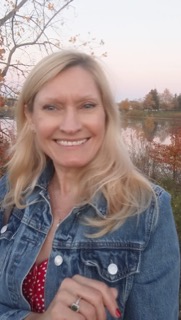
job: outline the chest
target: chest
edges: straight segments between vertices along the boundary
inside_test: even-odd
[[[129,293],[128,288],[131,288],[135,274],[139,272],[139,268],[141,255],[141,250],[135,250],[130,247],[126,247],[124,242],[113,239],[105,239],[94,241],[85,237],[79,228],[76,229],[77,223],[77,217],[69,222],[65,220],[57,229],[52,231],[51,246],[48,263],[45,286],[45,304],[46,308],[50,304],[63,280],[67,277],[71,277],[78,274],[104,282],[110,286],[118,288],[120,301],[120,305],[123,307]],[[46,240],[46,235],[40,236],[36,230],[29,229],[24,223],[19,229],[19,233],[10,237],[5,232],[4,237],[0,242],[0,252],[1,256],[0,267],[0,281],[1,285],[0,292],[0,302],[5,303],[7,296],[11,295],[12,305],[21,304],[25,303],[22,297],[22,283],[34,262],[38,259],[40,253]]]
[[[28,214],[21,217],[20,212],[14,212],[6,231],[0,235],[0,296],[0,303],[6,303],[7,297],[11,297],[12,306],[17,305],[27,309],[27,303],[22,296],[22,283],[35,261],[39,260],[45,260],[47,251],[49,255],[45,286],[45,309],[50,304],[63,280],[67,277],[71,277],[78,274],[104,282],[110,286],[117,287],[119,294],[120,307],[123,309],[130,292],[135,277],[139,272],[141,258],[143,250],[139,235],[130,240],[128,230],[123,229],[104,237],[97,239],[88,238],[86,234],[96,231],[82,223],[82,218],[85,212],[75,209],[59,226],[51,224],[50,215],[44,210],[40,210],[37,206],[31,219]],[[91,216],[96,213],[92,209],[87,209],[86,214]]]

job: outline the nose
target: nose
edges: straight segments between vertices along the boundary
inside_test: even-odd
[[[70,133],[74,133],[80,130],[82,125],[81,126],[81,121],[77,111],[75,109],[71,108],[66,110],[65,110],[59,127],[62,132],[72,134]]]

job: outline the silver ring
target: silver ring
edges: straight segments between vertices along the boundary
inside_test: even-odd
[[[70,307],[71,310],[77,312],[79,312],[80,306],[79,307],[79,303],[81,299],[82,298],[78,298],[75,303],[73,303]]]

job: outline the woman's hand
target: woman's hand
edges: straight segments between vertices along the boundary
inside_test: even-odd
[[[119,318],[121,315],[116,301],[117,295],[117,290],[113,288],[109,288],[107,285],[102,282],[84,277],[76,274],[73,278],[66,278],[62,283],[55,297],[46,312],[40,315],[36,314],[32,314],[25,319],[30,320],[60,320],[67,319],[82,320],[106,320],[106,308],[114,318]],[[79,311],[77,312],[70,309],[71,305],[76,302],[80,297],[79,306]]]

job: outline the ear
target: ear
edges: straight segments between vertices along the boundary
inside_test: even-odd
[[[32,132],[33,131],[34,133],[35,129],[33,122],[32,115],[32,114],[28,109],[27,105],[24,105],[24,113],[28,124]]]

